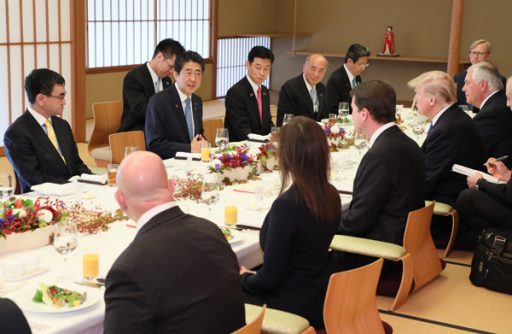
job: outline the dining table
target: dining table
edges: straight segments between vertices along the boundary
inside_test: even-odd
[[[0,297],[12,298],[23,311],[28,321],[33,333],[102,333],[105,305],[103,298],[104,288],[79,285],[82,281],[82,258],[84,254],[95,253],[99,255],[99,277],[105,277],[113,263],[119,255],[135,237],[137,231],[135,222],[128,219],[111,223],[108,230],[86,235],[79,235],[77,248],[66,260],[50,245],[35,249],[0,256]],[[248,268],[254,268],[263,263],[263,254],[259,244],[259,230],[274,200],[279,196],[281,181],[278,169],[273,171],[262,171],[254,178],[244,183],[225,185],[219,192],[219,198],[216,204],[205,204],[201,200],[179,199],[177,204],[186,213],[198,216],[209,220],[220,227],[226,226],[224,219],[224,208],[226,203],[236,203],[238,213],[237,225],[229,226],[233,238],[229,242],[240,264]],[[75,185],[74,191],[64,195],[33,192],[22,195],[33,199],[40,197],[58,198],[68,204],[78,203],[85,208],[105,212],[114,212],[119,208],[114,195],[118,189],[114,186],[89,184],[72,181]],[[354,178],[360,161],[364,155],[366,149],[350,146],[331,153],[331,182],[339,190],[343,210],[347,209],[350,203]],[[40,283],[60,285],[87,292],[89,301],[80,307],[72,308],[34,308],[32,297]],[[183,159],[170,159],[163,161],[170,179],[183,179],[188,177],[210,179],[219,177],[218,173],[212,171],[210,162],[197,161],[190,158]],[[38,269],[31,275],[8,279],[2,276],[2,262],[16,261],[35,257],[39,260]],[[426,133],[413,133],[412,126],[417,115],[409,108],[399,108],[403,131],[420,143],[424,140]],[[354,129],[350,121],[342,125],[347,135],[353,133]],[[256,148],[262,143],[246,141],[242,143]],[[428,128],[428,123],[425,119],[424,128]]]

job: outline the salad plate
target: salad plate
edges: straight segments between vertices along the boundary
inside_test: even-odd
[[[39,288],[37,284],[32,284],[15,296],[13,298],[20,308],[24,311],[38,313],[52,314],[74,312],[89,308],[97,304],[102,297],[102,291],[98,289],[89,288],[75,284],[55,284],[57,286],[82,293],[87,293],[85,301],[80,305],[71,307],[67,306],[59,307],[42,303],[37,303],[33,301],[33,298]]]

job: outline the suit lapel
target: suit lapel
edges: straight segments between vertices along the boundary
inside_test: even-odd
[[[67,167],[62,160],[59,153],[52,143],[43,129],[37,122],[34,118],[30,113],[31,112],[26,111],[24,115],[27,120],[27,125],[36,142],[42,145],[43,150],[49,154],[56,162],[61,164],[67,168]],[[62,146],[55,124],[58,122],[53,122],[53,116],[52,119],[52,125],[56,134],[60,146]],[[62,135],[59,136],[62,137]]]
[[[172,105],[173,103],[175,108],[171,108],[176,111],[177,115],[176,116],[181,125],[179,126],[178,127],[182,133],[182,138],[187,138],[188,141],[189,139],[188,128],[184,111],[182,103],[180,99],[179,93],[174,85],[172,85],[166,90],[170,95]],[[192,103],[192,108],[193,106],[193,100]]]
[[[317,91],[318,105],[318,117],[317,121],[320,121],[324,112],[324,99],[325,99],[323,86],[322,86],[319,84],[317,84],[316,87]]]
[[[202,136],[203,135],[202,122],[202,111],[200,102],[198,96],[192,93],[193,118],[194,120],[194,132],[195,130],[194,136],[200,132]]]
[[[258,125],[258,129],[261,130],[261,122],[259,116],[259,111],[258,107],[257,98],[250,83],[247,78],[246,76],[244,79],[248,95],[248,99],[250,102],[250,108],[249,115],[252,119],[251,124],[256,124]],[[262,90],[262,110],[265,110],[265,104],[263,96],[263,88]]]
[[[300,75],[299,80],[302,93],[304,97],[304,102],[305,102],[308,113],[311,118],[314,118],[314,108],[313,101],[312,101],[310,93],[302,75]],[[318,90],[317,92],[317,98],[318,96]]]
[[[146,67],[148,66],[146,62],[143,66],[142,74],[146,87],[151,94],[152,95],[156,94],[155,89],[155,85],[153,81],[150,73],[148,68]]]

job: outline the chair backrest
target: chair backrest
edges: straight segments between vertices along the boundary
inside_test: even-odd
[[[376,304],[376,289],[383,263],[382,258],[372,263],[362,267],[333,274],[330,278],[325,300],[323,314],[325,326],[327,333],[359,333],[363,334],[384,333],[384,328]]]
[[[439,275],[442,270],[441,262],[433,241],[431,235],[430,228],[435,202],[433,202],[422,208],[410,212],[408,218],[404,235],[403,245],[407,252],[411,254],[413,261],[415,291]]]
[[[117,164],[121,163],[124,157],[125,153],[125,147],[130,146],[136,146],[138,150],[142,151],[146,150],[144,132],[139,130],[134,131],[129,131],[116,133],[109,135],[109,141],[112,154],[112,158],[111,162]]]
[[[211,119],[203,120],[204,136],[211,144],[213,148],[215,145],[215,141],[216,129],[219,128],[223,128],[224,126],[224,119],[222,118],[213,118],[215,119]]]
[[[107,101],[105,102],[99,102],[92,105],[94,120],[94,127],[88,145],[88,151],[90,152],[94,149],[101,147],[109,146],[109,135],[116,132],[120,127],[122,112],[122,101]]]
[[[263,305],[260,312],[257,317],[252,320],[254,321],[252,321],[243,327],[234,332],[234,334],[259,334],[261,333],[262,323],[266,308],[266,305]]]

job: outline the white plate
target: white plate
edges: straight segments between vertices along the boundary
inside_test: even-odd
[[[6,281],[18,281],[26,279],[40,274],[45,272],[49,270],[49,267],[41,267],[34,270],[23,274],[19,276],[12,276],[4,275],[3,278]]]
[[[47,195],[52,196],[52,195],[59,196],[63,196],[75,193],[79,186],[74,182],[63,184],[59,184],[51,183],[47,182],[42,184],[36,185],[31,187],[31,190],[43,195]]]
[[[38,288],[36,284],[32,284],[30,288],[25,289],[13,298],[21,309],[24,311],[38,313],[47,313],[51,314],[60,313],[65,313],[79,311],[88,308],[97,304],[102,297],[102,292],[100,289],[90,288],[74,284],[57,284],[57,286],[80,292],[80,293],[87,292],[87,297],[84,303],[76,307],[61,307],[59,308],[44,304],[38,304],[33,302],[32,299]]]
[[[230,230],[233,237],[230,241],[229,239],[228,242],[230,245],[236,244],[242,241],[243,241],[243,237],[242,233],[236,230],[232,230],[232,229]]]

